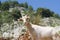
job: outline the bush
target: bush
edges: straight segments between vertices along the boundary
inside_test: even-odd
[[[13,10],[12,15],[14,19],[15,20],[19,19],[21,16],[22,18],[22,16],[19,10]]]

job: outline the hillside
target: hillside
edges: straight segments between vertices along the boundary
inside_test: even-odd
[[[44,27],[48,26],[49,27],[54,27],[58,28],[58,26],[60,26],[60,16],[54,12],[49,9],[45,8],[39,8],[36,10],[34,10],[32,6],[30,6],[26,3],[19,3],[16,1],[8,2],[7,0],[6,2],[2,2],[2,4],[0,1],[0,6],[1,4],[0,9],[0,37],[8,38],[13,37],[11,38],[17,39],[20,35],[24,34],[27,30],[27,29],[22,21],[18,21],[18,19],[19,19],[26,15],[29,15],[30,19],[30,23],[41,26],[41,27],[45,26]],[[31,35],[30,34],[30,36],[31,36]],[[60,27],[59,27],[59,28],[60,28]]]

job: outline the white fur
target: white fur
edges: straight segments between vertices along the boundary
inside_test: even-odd
[[[47,36],[51,36],[52,35],[53,27],[47,27],[49,26],[45,27],[44,27],[32,24],[32,28],[34,28],[36,32],[38,35],[38,36],[41,35],[42,37]]]

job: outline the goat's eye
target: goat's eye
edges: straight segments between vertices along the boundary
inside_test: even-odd
[[[29,21],[29,18],[26,18],[26,21]]]
[[[26,18],[27,21],[29,18]]]

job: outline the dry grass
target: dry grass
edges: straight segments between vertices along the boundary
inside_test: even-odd
[[[17,40],[32,40],[32,39],[28,31],[24,34],[23,34],[20,36],[19,37]],[[50,37],[40,37],[40,40],[53,40],[52,36]],[[0,40],[12,40],[10,38],[4,39],[5,38],[0,38]],[[60,36],[56,34],[55,37],[59,36],[58,37],[60,38]],[[60,40],[60,39],[59,39],[59,40]]]
[[[0,38],[0,40],[11,40],[11,38],[6,38],[8,39],[2,38]]]
[[[28,31],[26,33],[21,35],[22,36],[19,36],[18,40],[32,40]]]

